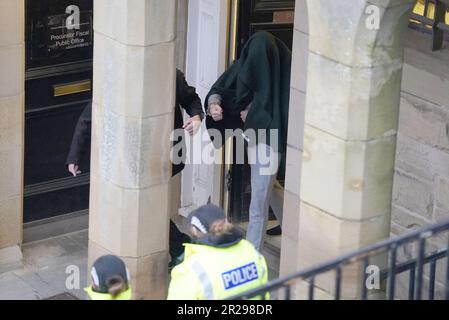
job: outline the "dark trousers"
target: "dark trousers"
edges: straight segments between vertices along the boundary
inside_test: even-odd
[[[190,241],[190,237],[179,230],[175,223],[173,223],[170,219],[169,241],[169,252],[172,259],[173,259],[179,256],[184,252],[184,248],[183,244],[185,243],[189,243]]]

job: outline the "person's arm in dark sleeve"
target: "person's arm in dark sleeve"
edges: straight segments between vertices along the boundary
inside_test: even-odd
[[[79,166],[82,157],[89,145],[91,138],[91,129],[92,109],[92,105],[90,102],[85,108],[82,113],[77,123],[71,145],[70,150],[66,162],[66,166],[73,164]]]
[[[204,112],[202,106],[201,100],[196,92],[195,88],[188,85],[186,81],[183,73],[179,70],[177,70],[176,83],[176,88],[177,102],[187,113],[190,117],[184,124],[182,127],[185,130],[192,136],[197,132],[201,126],[201,123],[204,117]]]
[[[179,70],[177,70],[177,81],[176,79],[177,87],[177,98],[180,105],[187,113],[191,117],[199,116],[201,121],[204,117],[204,113],[201,100],[196,91],[194,87],[188,85],[185,78],[184,74]]]

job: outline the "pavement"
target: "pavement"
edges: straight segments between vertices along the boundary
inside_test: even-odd
[[[6,272],[0,273],[0,300],[39,300],[54,297],[64,293],[66,298],[73,296],[79,299],[87,299],[83,287],[88,282],[86,277],[88,268],[87,263],[88,241],[87,230],[78,232],[44,240],[26,244],[22,246],[23,258],[23,266]]]
[[[83,289],[87,283],[88,230],[82,231],[22,245],[23,259],[23,266],[18,267],[11,270],[0,270],[0,300],[36,300],[49,299],[56,300],[79,299],[88,299]],[[271,241],[262,252],[266,257],[269,268],[269,279],[274,279],[278,277],[279,263],[279,251],[275,242]]]

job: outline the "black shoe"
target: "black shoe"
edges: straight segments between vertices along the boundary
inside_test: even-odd
[[[280,225],[275,227],[271,229],[270,228],[267,232],[266,231],[267,235],[274,236],[278,236],[282,234],[282,230]]]

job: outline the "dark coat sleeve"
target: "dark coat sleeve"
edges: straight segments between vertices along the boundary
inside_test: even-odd
[[[204,116],[204,112],[202,107],[202,103],[200,98],[196,92],[195,88],[188,85],[185,78],[184,74],[179,70],[177,70],[176,85],[176,98],[178,105],[182,107],[187,113],[191,117],[199,115],[203,120]]]
[[[202,107],[202,103],[200,98],[196,92],[195,88],[188,85],[184,75],[180,70],[177,70],[176,77],[176,102],[174,120],[175,121],[174,126],[175,129],[181,129],[184,123],[181,108],[185,110],[190,117],[199,116],[202,120],[204,117],[204,112]],[[173,164],[172,169],[172,175],[176,175],[184,169],[184,162],[179,164]],[[179,139],[172,144],[176,145],[179,143],[183,143],[183,137],[179,137]],[[186,156],[181,153],[179,156],[183,157]]]
[[[213,143],[215,148],[220,148],[224,143],[226,139],[226,129],[230,129],[234,130],[239,128],[243,128],[243,124],[240,118],[240,111],[251,102],[250,92],[248,92],[241,101],[237,101],[236,96],[236,84],[238,76],[239,65],[239,61],[238,61],[231,65],[229,69],[222,74],[212,87],[205,100],[205,107],[206,113],[208,113],[209,105],[209,98],[213,95],[219,95],[221,101],[220,105],[223,110],[223,120],[219,121],[214,121],[210,115],[207,115],[206,120],[206,124],[211,140]],[[215,140],[211,130],[217,130],[221,134],[221,139]]]
[[[67,155],[66,165],[73,164],[79,165],[82,157],[89,145],[91,140],[91,129],[92,109],[92,105],[90,102],[85,108],[82,113],[77,123],[68,156]]]
[[[280,130],[278,148],[281,153],[285,151],[287,139],[288,114],[290,90],[290,79],[291,53],[287,46],[279,39],[267,32],[260,31],[254,34],[248,41],[241,53],[239,58],[216,82],[209,93],[208,97],[213,94],[219,94],[222,98],[223,120],[216,123],[207,116],[206,124],[210,133],[212,128],[221,130],[229,128],[233,130],[233,125],[237,120],[231,122],[231,117],[238,118],[241,111],[251,103],[251,108],[248,113],[242,129],[267,130],[267,138],[265,142],[270,144],[269,129]]]

